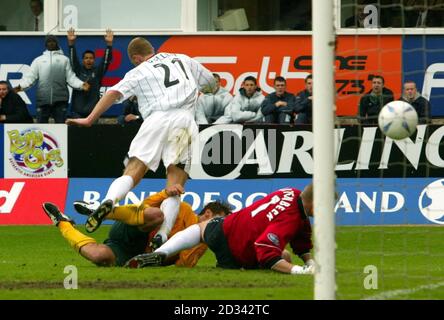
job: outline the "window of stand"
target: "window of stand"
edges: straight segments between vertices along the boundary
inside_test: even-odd
[[[117,30],[143,30],[166,31],[182,31],[182,0],[164,0],[160,1],[156,0],[93,0],[60,0],[61,7],[59,21],[61,25],[60,29],[65,30],[71,27],[80,30],[96,30],[110,28]]]
[[[58,30],[64,32],[71,26],[80,31],[97,31],[111,28],[115,30],[131,32],[135,31],[158,32],[230,32],[305,31],[311,31],[311,0],[144,0],[16,0],[12,1],[0,0],[2,8],[0,12],[0,32],[11,32],[54,31],[53,26],[58,23]],[[335,0],[338,18],[337,27],[346,30],[351,28],[374,29],[377,33],[380,28],[444,28],[444,0]],[[48,27],[52,30],[43,30],[44,16],[50,12],[58,12],[58,16],[47,16],[50,20]]]
[[[304,31],[311,30],[311,0],[300,0],[296,1],[292,0],[197,0],[197,31],[290,31],[299,30]]]
[[[21,0],[7,1],[1,0],[0,21],[0,31],[11,31],[15,32],[26,31],[43,31],[43,25],[44,23],[43,18],[44,14],[43,5],[43,0]]]
[[[414,28],[437,27],[444,27],[444,0],[341,0],[341,28],[363,28],[370,27],[393,28]]]

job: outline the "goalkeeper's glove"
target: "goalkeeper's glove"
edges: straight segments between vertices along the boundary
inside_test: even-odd
[[[315,265],[315,261],[312,259],[310,259],[306,261],[305,264],[307,266],[312,266],[314,269]]]
[[[306,265],[302,266],[294,265],[291,270],[291,274],[296,275],[313,274],[314,274],[314,266],[310,266]]]

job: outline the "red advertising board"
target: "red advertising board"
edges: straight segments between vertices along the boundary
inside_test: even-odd
[[[213,72],[220,73],[222,80],[222,85],[232,92],[236,92],[241,85],[242,80],[249,75],[257,77],[259,85],[266,94],[274,91],[273,86],[273,79],[280,75],[286,78],[289,92],[296,93],[304,89],[304,78],[312,72],[312,59],[311,36],[252,36],[174,36],[165,41],[158,51],[184,53],[196,58],[207,66]],[[338,92],[337,109],[337,115],[356,115],[358,103],[361,95],[371,89],[371,83],[368,77],[372,74],[384,75],[386,82],[386,86],[393,90],[397,99],[401,82],[401,68],[402,48],[400,36],[359,36],[339,36],[337,40],[336,61],[336,87]]]
[[[50,220],[43,211],[42,206],[42,202],[51,202],[57,205],[62,210],[64,210],[68,184],[68,179],[0,179],[0,225],[42,225],[51,224]]]

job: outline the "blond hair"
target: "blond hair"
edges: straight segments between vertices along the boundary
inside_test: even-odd
[[[129,43],[128,48],[127,50],[129,59],[132,60],[133,55],[139,55],[143,57],[146,57],[154,53],[154,49],[150,42],[147,40],[141,37],[136,37]]]
[[[304,189],[301,194],[301,196],[304,200],[309,201],[313,201],[313,183],[309,183]],[[335,200],[338,200],[339,196],[337,191],[334,191],[334,194]]]

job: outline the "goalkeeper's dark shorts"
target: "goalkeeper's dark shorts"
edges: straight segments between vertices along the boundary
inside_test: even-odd
[[[227,240],[223,231],[223,225],[224,217],[216,217],[211,220],[207,225],[203,237],[205,242],[211,250],[215,253],[217,261],[217,267],[225,268],[230,269],[237,269],[241,268],[233,256],[229,248]]]
[[[104,242],[113,252],[116,258],[116,266],[122,266],[131,258],[137,255],[144,253],[148,243],[149,233],[141,231],[138,226],[133,226],[117,221],[116,221],[111,228],[108,237]]]

